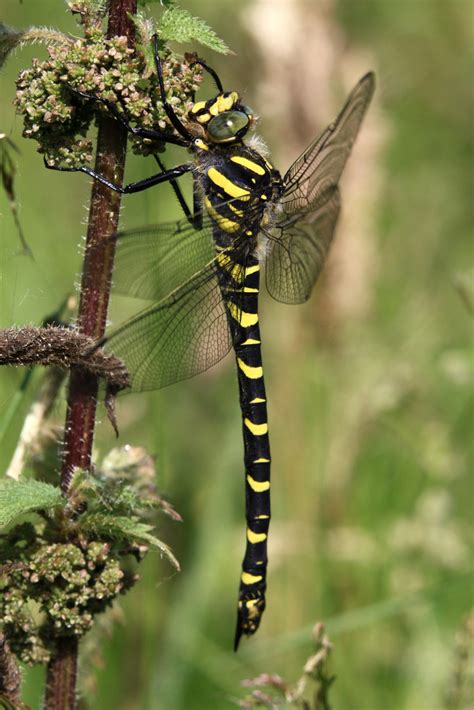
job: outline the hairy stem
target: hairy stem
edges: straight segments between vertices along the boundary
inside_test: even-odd
[[[20,704],[20,693],[21,677],[19,668],[16,660],[10,649],[4,634],[0,633],[0,696],[7,700],[15,706]]]
[[[81,284],[78,320],[79,332],[95,339],[104,335],[115,248],[114,242],[108,237],[117,231],[120,211],[120,195],[96,181],[92,187],[86,245]],[[68,495],[72,475],[75,467],[90,469],[97,400],[98,380],[93,375],[72,368],[69,389],[61,477],[61,489]],[[58,638],[56,651],[48,666],[46,686],[45,706],[47,710],[67,710],[74,708],[78,643],[74,638]],[[105,115],[99,119],[95,170],[115,183],[122,184],[123,180],[127,136],[123,127],[112,118]],[[107,37],[126,36],[130,47],[134,41],[134,26],[130,16],[136,14],[138,0],[110,0]]]
[[[118,229],[121,196],[96,180],[92,187],[86,245],[81,284],[78,324],[80,332],[97,340],[103,335],[105,328],[115,248],[114,242],[109,237]],[[90,467],[95,420],[98,385],[97,378],[73,368],[70,382],[64,444],[64,456],[61,474],[61,487],[67,495],[74,467],[80,467],[86,469]],[[111,117],[104,115],[99,120],[95,171],[117,184],[122,184],[125,163],[126,137],[125,129]],[[137,0],[112,0],[110,4],[108,36],[127,36],[129,45],[134,42],[134,28],[129,15],[136,13]]]
[[[76,701],[77,656],[78,648],[78,640],[74,637],[58,639],[56,646],[56,652],[48,664],[47,673],[45,699],[45,708],[48,710],[74,710]]]

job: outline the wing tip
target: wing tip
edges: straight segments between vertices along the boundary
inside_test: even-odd
[[[369,86],[368,97],[371,98],[375,90],[376,86],[376,76],[375,71],[371,70],[362,76],[357,85],[357,89],[365,85]]]

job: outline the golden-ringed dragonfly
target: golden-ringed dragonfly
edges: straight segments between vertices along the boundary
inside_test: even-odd
[[[157,42],[155,37],[155,60],[163,106],[175,132],[156,130],[133,125],[125,113],[103,98],[81,94],[83,98],[101,102],[130,133],[185,147],[191,152],[192,160],[167,171],[158,157],[160,173],[121,188],[85,166],[67,170],[80,170],[114,190],[126,195],[169,181],[186,216],[182,221],[137,229],[116,234],[117,246],[114,287],[120,292],[154,302],[99,341],[124,360],[132,378],[132,389],[139,391],[160,388],[202,372],[219,361],[232,347],[236,358],[244,444],[246,518],[246,546],[240,581],[235,649],[242,635],[251,635],[257,630],[265,607],[268,532],[270,520],[270,452],[258,306],[261,264],[265,267],[266,288],[274,299],[289,304],[306,302],[321,271],[332,240],[340,208],[338,182],[374,91],[374,73],[368,73],[357,83],[337,117],[290,167],[283,177],[266,159],[257,140],[243,141],[255,118],[236,91],[225,92],[215,71],[200,59],[195,59],[213,78],[219,93],[209,100],[193,102],[186,123],[180,121],[167,100]],[[187,206],[176,179],[189,172],[194,181],[194,210]]]

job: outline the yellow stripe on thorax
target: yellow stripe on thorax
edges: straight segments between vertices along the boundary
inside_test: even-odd
[[[234,233],[240,229],[240,224],[221,215],[219,213],[213,206],[209,198],[206,196],[204,199],[204,203],[207,210],[210,216],[222,230],[228,233]]]
[[[255,345],[261,344],[261,341],[256,339],[249,338],[242,343],[242,346],[246,346]]]
[[[232,204],[232,202],[228,202],[227,205],[231,211],[235,213],[237,216],[242,217],[244,216],[244,211],[240,209],[239,209]]]
[[[207,174],[209,178],[214,184],[223,189],[225,193],[231,197],[244,200],[248,200],[250,196],[249,191],[240,187],[227,178],[215,168],[213,167],[208,169]]]
[[[231,161],[244,167],[259,175],[265,175],[265,169],[258,164],[254,162],[247,158],[239,156],[235,156],[231,158]]]

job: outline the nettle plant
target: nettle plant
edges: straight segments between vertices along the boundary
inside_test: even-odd
[[[21,679],[16,662],[48,665],[45,702],[47,708],[74,708],[78,640],[93,627],[96,617],[137,582],[137,566],[151,546],[156,548],[179,570],[178,562],[165,544],[154,534],[152,521],[158,509],[179,520],[179,515],[156,493],[154,463],[144,450],[127,447],[113,450],[100,464],[91,460],[97,381],[97,371],[88,370],[84,362],[64,355],[67,349],[36,360],[74,370],[69,391],[68,409],[69,413],[85,391],[93,414],[90,432],[67,421],[64,450],[80,453],[65,466],[63,454],[60,480],[61,458],[53,460],[47,473],[35,474],[32,467],[0,482],[0,706],[21,707]],[[23,136],[37,141],[39,151],[50,166],[73,168],[90,163],[105,148],[100,145],[101,121],[111,121],[100,102],[84,101],[80,93],[94,94],[109,101],[143,127],[173,130],[159,97],[159,87],[151,49],[153,35],[158,35],[167,96],[177,115],[184,118],[202,78],[201,68],[193,63],[194,55],[179,56],[167,48],[167,41],[198,42],[222,53],[228,49],[206,24],[172,3],[164,2],[158,22],[137,9],[137,0],[69,0],[66,4],[82,29],[82,37],[73,37],[51,29],[33,27],[23,31],[0,26],[0,65],[13,50],[34,42],[47,46],[47,59],[36,59],[18,75],[15,105],[24,122]],[[92,191],[87,246],[99,246],[96,251],[86,248],[78,317],[79,330],[89,337],[101,337],[105,323],[106,310],[91,324],[86,319],[90,289],[84,288],[90,274],[93,251],[93,268],[103,271],[112,266],[100,252],[101,236],[97,214],[112,214],[109,230],[117,227],[120,201],[106,190],[99,196]],[[130,146],[139,155],[161,152],[162,146],[148,139],[133,136]],[[107,157],[124,161],[125,138],[120,136]],[[107,305],[109,284],[104,281],[102,299]],[[17,357],[14,364],[30,364],[36,361],[32,354],[27,362]],[[9,338],[3,339],[2,354],[8,353]],[[97,123],[98,143],[89,135]]]
[[[80,639],[92,626],[96,615],[104,611],[118,595],[128,591],[138,579],[134,568],[152,546],[157,547],[178,570],[179,565],[171,550],[152,533],[153,525],[148,522],[159,507],[178,519],[178,515],[158,496],[155,486],[155,469],[153,460],[144,450],[125,446],[111,451],[95,469],[93,475],[79,469],[75,472],[67,498],[57,486],[33,479],[5,482],[0,488],[0,527],[3,532],[0,542],[1,584],[0,615],[4,633],[11,651],[26,664],[48,663],[55,650],[56,636],[72,635]]]

